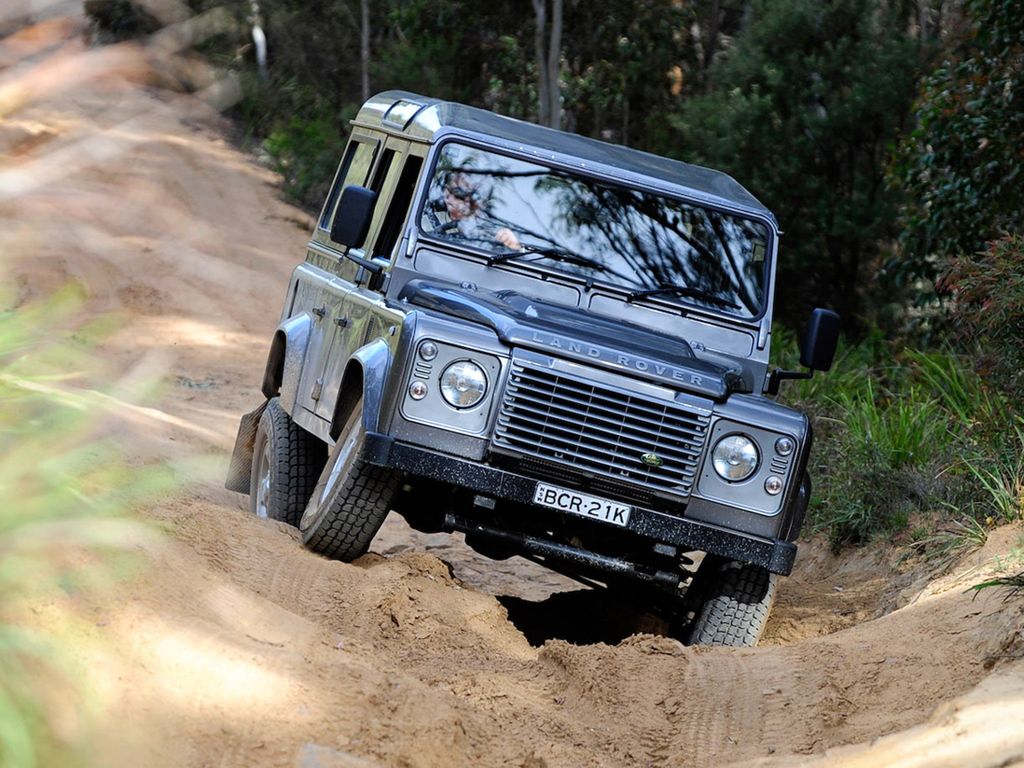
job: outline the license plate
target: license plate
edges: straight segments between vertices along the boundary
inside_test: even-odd
[[[587,495],[559,487],[538,483],[533,499],[536,504],[585,517],[596,519],[619,526],[626,526],[633,508],[630,506]]]

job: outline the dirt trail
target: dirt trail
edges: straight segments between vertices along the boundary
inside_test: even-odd
[[[184,490],[143,511],[171,532],[166,545],[145,550],[146,569],[102,599],[79,596],[41,608],[42,616],[72,608],[91,619],[79,659],[95,690],[98,764],[164,766],[515,766],[789,764],[1007,765],[1024,762],[1023,606],[988,593],[974,599],[963,591],[1015,545],[1021,531],[1003,530],[951,575],[929,583],[896,572],[886,551],[860,552],[836,561],[819,544],[804,545],[795,575],[784,583],[765,646],[750,650],[694,649],[652,634],[615,639],[615,644],[574,645],[556,637],[567,628],[539,623],[540,648],[527,641],[498,595],[520,615],[550,595],[601,611],[593,596],[564,596],[576,586],[519,560],[491,564],[448,537],[415,535],[393,520],[369,556],[350,566],[304,552],[292,528],[248,516],[244,499],[220,487],[238,416],[258,402],[258,383],[288,274],[302,253],[311,220],[279,200],[274,176],[228,145],[223,121],[201,99],[146,87],[142,54],[119,48],[115,75],[44,94],[0,120],[0,246],[9,259],[3,264],[23,301],[74,279],[89,289],[88,314],[116,311],[120,326],[100,351],[117,372],[163,366],[165,386],[155,407],[129,409],[118,437],[139,463],[158,458],[174,461]],[[0,43],[0,116],[6,85],[59,56],[88,55],[77,19],[50,27],[41,46],[30,35]]]

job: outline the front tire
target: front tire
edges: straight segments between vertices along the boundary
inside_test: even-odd
[[[688,644],[739,647],[752,647],[757,645],[764,632],[775,597],[778,576],[759,566],[735,561],[724,561],[709,556],[702,563],[690,588],[696,590],[701,601],[690,634]]]
[[[399,475],[392,470],[368,464],[361,457],[365,436],[362,420],[363,402],[362,397],[354,404],[299,522],[304,544],[310,549],[328,557],[348,562],[364,554],[386,517],[399,484]]]
[[[270,399],[259,421],[254,438],[250,491],[250,511],[257,516],[281,521],[293,526],[297,525],[326,460],[326,446],[320,440],[297,425],[280,404],[279,397]]]

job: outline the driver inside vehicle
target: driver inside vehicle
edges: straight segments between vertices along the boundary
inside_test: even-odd
[[[447,222],[442,222],[439,232],[453,234],[462,238],[474,240],[491,240],[499,243],[509,249],[520,250],[522,246],[518,238],[512,230],[495,222],[487,209],[481,202],[478,185],[474,183],[462,172],[454,171],[449,173],[445,181],[443,195],[444,211],[447,215]]]

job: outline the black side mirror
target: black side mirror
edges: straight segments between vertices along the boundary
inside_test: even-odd
[[[350,185],[344,188],[341,194],[331,229],[330,237],[335,242],[350,248],[361,248],[365,241],[371,222],[377,196],[375,191],[359,186]]]
[[[840,321],[840,317],[836,312],[821,308],[815,308],[812,313],[805,330],[801,345],[800,364],[813,370],[827,371],[831,368],[838,344]]]

